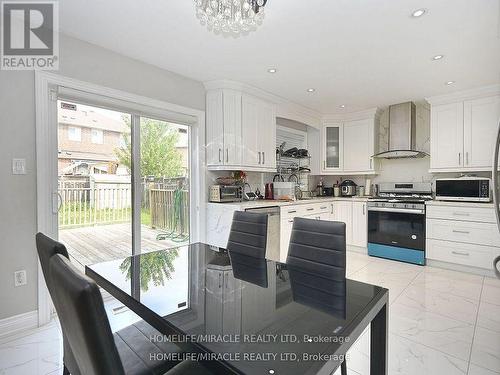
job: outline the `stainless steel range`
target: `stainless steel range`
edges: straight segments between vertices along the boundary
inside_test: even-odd
[[[416,264],[425,265],[425,202],[432,199],[431,183],[381,183],[379,187],[379,193],[377,197],[369,200],[367,205],[368,211],[368,255]]]

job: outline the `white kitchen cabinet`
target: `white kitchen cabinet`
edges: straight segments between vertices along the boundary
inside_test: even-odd
[[[365,119],[363,120],[359,120],[347,122],[344,125],[343,134],[344,138],[343,157],[344,164],[343,167],[344,172],[352,172],[371,171],[373,166],[373,161],[371,156],[375,154],[374,145],[375,145],[374,141],[373,120],[369,119]]]
[[[454,205],[433,203],[427,207],[426,222],[427,233],[426,238],[426,257],[431,260],[470,266],[491,270],[493,266],[493,260],[500,252],[500,237],[498,233],[493,207],[489,205],[483,206],[479,205],[475,206],[458,203]]]
[[[206,98],[206,104],[207,108],[206,115],[206,151],[207,165],[212,166],[220,166],[224,165],[222,157],[222,153],[224,149],[224,135],[223,94],[222,90],[208,92]]]
[[[352,202],[348,201],[336,201],[331,204],[333,204],[332,213],[330,216],[331,220],[335,221],[344,222],[346,225],[346,240],[347,244],[352,244],[353,236],[352,227],[353,213],[352,206]]]
[[[350,174],[372,174],[376,173],[375,165],[372,157],[378,150],[375,134],[378,124],[378,117],[374,115],[371,117],[359,119],[329,122],[324,123],[320,138],[321,146],[321,157],[322,161],[320,165],[321,174],[329,175]]]
[[[243,156],[242,165],[265,170],[276,170],[276,118],[274,106],[264,101],[249,95],[243,95],[242,100],[242,134]]]
[[[207,105],[206,112],[206,148],[208,168],[212,170],[230,170],[241,169],[253,171],[275,171],[276,167],[275,147],[276,139],[276,112],[275,105],[253,96],[244,94],[238,91],[229,89],[208,90],[206,101]]]
[[[431,145],[430,166],[431,172],[460,172],[487,171],[491,168],[494,143],[500,115],[500,97],[498,93],[486,96],[482,94],[475,98],[471,96],[459,96],[452,102],[445,101],[441,98],[435,99],[429,99],[432,104],[431,113]]]
[[[432,107],[431,116],[431,169],[441,169],[458,168],[463,166],[463,103],[456,103],[441,105]]]
[[[367,211],[366,202],[352,202],[352,236],[350,244],[354,246],[363,247],[367,247],[367,225],[368,227],[367,218]]]
[[[489,97],[466,101],[464,103],[464,166],[467,167],[489,168],[492,164],[492,157],[498,124],[500,117],[500,96]]]
[[[241,155],[242,151],[241,146],[242,135],[241,112],[241,93],[233,90],[215,90],[207,92],[207,113],[206,118],[207,122],[206,127],[207,162],[208,166],[214,166],[218,167],[225,166],[229,167],[232,166],[239,167],[241,164]]]
[[[322,172],[326,173],[331,172],[339,172],[342,170],[343,162],[342,155],[343,157],[343,124],[328,124],[323,127],[322,140],[322,153],[323,159],[322,168]]]

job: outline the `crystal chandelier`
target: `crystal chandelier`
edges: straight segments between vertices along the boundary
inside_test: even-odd
[[[196,8],[196,14],[202,24],[207,26],[209,30],[213,30],[216,33],[223,33],[236,35],[241,33],[245,33],[254,30],[262,23],[264,16],[264,6],[268,0],[194,0]]]

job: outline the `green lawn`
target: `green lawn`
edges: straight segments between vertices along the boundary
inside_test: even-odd
[[[59,212],[59,225],[62,227],[78,227],[96,225],[103,225],[127,222],[131,221],[131,210],[113,209],[109,208],[105,209],[96,210],[85,205],[77,204],[73,203],[62,206]],[[149,209],[141,209],[141,225],[151,226],[151,215]]]

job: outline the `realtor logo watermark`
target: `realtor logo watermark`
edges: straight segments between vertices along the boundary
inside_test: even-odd
[[[0,68],[6,70],[57,70],[59,63],[58,5],[57,1],[34,1],[30,2],[18,1],[1,1],[1,37]]]

